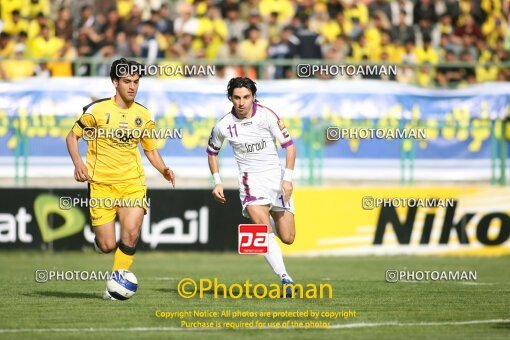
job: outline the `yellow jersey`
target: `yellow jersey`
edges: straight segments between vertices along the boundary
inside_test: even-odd
[[[77,120],[72,129],[77,136],[82,137],[88,142],[88,148],[86,158],[86,162],[88,173],[91,178],[90,182],[109,184],[145,184],[145,175],[138,146],[140,142],[144,150],[149,151],[156,149],[156,141],[154,135],[155,124],[147,108],[134,101],[129,108],[125,109],[118,107],[113,97],[97,100],[84,107],[82,116]]]

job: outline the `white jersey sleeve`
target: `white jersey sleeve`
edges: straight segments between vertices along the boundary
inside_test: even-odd
[[[268,109],[266,115],[267,120],[270,131],[274,138],[278,140],[282,148],[286,148],[294,143],[284,123],[272,110]]]
[[[207,153],[214,156],[218,155],[219,152],[222,146],[224,139],[225,138],[220,129],[218,125],[216,125],[212,130],[209,139],[207,149]]]

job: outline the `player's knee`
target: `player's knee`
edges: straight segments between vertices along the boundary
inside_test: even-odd
[[[280,238],[283,243],[289,245],[293,244],[295,238],[295,234],[293,233],[288,233],[281,235],[281,237]]]
[[[117,244],[114,242],[107,241],[105,242],[98,242],[98,246],[103,253],[109,253],[113,251],[117,248]]]

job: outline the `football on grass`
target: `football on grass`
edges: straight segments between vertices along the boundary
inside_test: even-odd
[[[117,270],[112,273],[110,278],[107,283],[107,289],[112,297],[118,300],[126,300],[132,297],[135,293],[138,285],[136,276],[131,272],[127,270]]]

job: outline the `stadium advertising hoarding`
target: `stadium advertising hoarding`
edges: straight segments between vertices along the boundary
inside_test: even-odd
[[[497,255],[510,253],[510,210],[508,206],[510,190],[502,188],[452,187],[423,188],[339,188],[333,189],[297,188],[294,193],[298,229],[295,241],[291,247],[282,245],[282,249],[286,255],[444,254],[459,255]],[[239,214],[241,209],[237,191],[226,189],[225,194],[229,204],[224,206],[213,201],[209,190],[149,190],[150,210],[143,223],[140,245],[140,249],[173,250],[192,250],[237,251],[237,226],[248,221]],[[50,249],[61,250],[91,247],[94,237],[90,227],[88,208],[81,203],[87,196],[86,190],[68,189],[1,189],[0,193],[4,198],[0,213],[0,248],[5,249]],[[79,203],[71,207],[62,207],[62,199],[72,198]]]
[[[219,205],[213,199],[209,190],[148,190],[150,206],[143,222],[139,249],[176,250],[232,250],[237,248],[237,224],[248,221],[241,216],[241,209],[237,191],[227,189],[224,194],[229,201],[229,205]],[[93,245],[94,235],[90,225],[86,190],[72,189],[0,189],[0,194],[3,198],[0,213],[0,249],[45,249],[64,250],[81,249]],[[120,238],[120,225],[116,221],[117,234]]]
[[[509,188],[471,187],[441,187],[383,188],[358,187],[358,188],[312,189],[295,190],[294,197],[297,214],[297,225],[301,226],[297,231],[296,239],[292,247],[283,247],[285,254],[334,255],[370,255],[409,254],[428,255],[432,254],[451,255],[500,255],[510,253],[510,210],[508,206],[510,192]]]

